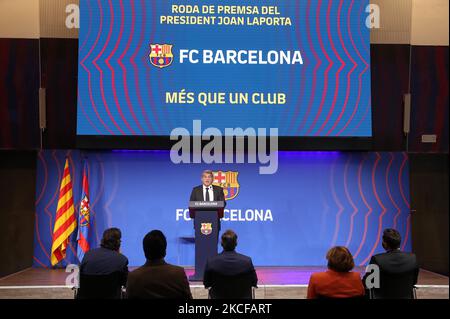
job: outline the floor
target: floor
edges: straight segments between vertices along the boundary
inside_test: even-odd
[[[43,298],[47,299],[60,298],[73,298],[73,293],[70,281],[66,283],[66,279],[69,274],[62,269],[54,269],[56,270],[28,268],[20,272],[1,278],[0,279],[0,299],[11,298]],[[301,299],[306,297],[306,290],[310,275],[314,272],[323,271],[324,267],[257,267],[258,281],[259,288],[254,292],[257,299],[269,299],[286,298]],[[421,269],[419,277],[417,294],[419,299],[449,299],[449,278],[438,274]],[[191,288],[194,298],[207,298],[207,292],[200,282],[191,282]],[[187,275],[193,274],[193,268],[185,268]],[[362,273],[363,268],[358,268],[354,270]]]

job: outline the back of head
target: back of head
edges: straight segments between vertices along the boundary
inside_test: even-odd
[[[221,240],[221,244],[225,252],[226,251],[234,251],[237,245],[237,234],[232,230],[226,230],[222,235]]]
[[[166,254],[167,243],[165,235],[159,230],[152,230],[144,237],[143,242],[143,248],[145,256],[147,260],[156,260],[164,258]]]
[[[397,230],[390,228],[383,230],[383,246],[387,251],[399,249],[400,248],[401,240],[401,236],[400,234]]]
[[[101,247],[115,251],[119,251],[121,242],[121,231],[117,228],[109,228],[104,231],[103,236],[101,240]]]
[[[341,246],[337,246],[330,249],[325,257],[328,261],[328,268],[335,271],[340,272],[347,272],[351,271],[354,267],[354,262],[353,257],[349,250],[345,247]]]

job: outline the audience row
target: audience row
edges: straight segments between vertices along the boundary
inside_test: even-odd
[[[82,261],[80,268],[80,286],[78,297],[83,298],[97,297],[141,299],[148,298],[177,298],[188,299],[192,298],[188,279],[184,269],[178,266],[169,264],[165,260],[167,245],[166,236],[159,230],[152,230],[143,238],[143,249],[146,260],[145,264],[131,272],[128,272],[128,259],[120,253],[121,231],[116,228],[110,228],[104,232],[101,242],[101,247],[87,252]],[[386,252],[372,256],[366,273],[362,278],[359,272],[353,271],[355,266],[353,257],[348,248],[340,246],[331,248],[326,255],[328,271],[313,273],[310,278],[307,293],[307,299],[326,298],[363,298],[369,296],[373,298],[413,298],[414,287],[417,282],[419,268],[414,254],[400,251],[401,237],[396,229],[387,229],[383,231],[382,244]],[[205,269],[203,284],[209,290],[209,298],[252,298],[252,287],[257,287],[258,279],[251,258],[236,252],[237,242],[237,234],[231,230],[226,230],[221,237],[222,252],[208,260]],[[109,290],[109,296],[104,290]]]

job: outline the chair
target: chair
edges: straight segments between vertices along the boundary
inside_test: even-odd
[[[417,299],[417,296],[415,282],[416,273],[415,270],[401,273],[389,273],[385,271],[380,271],[380,288],[369,289],[369,295],[370,299]]]
[[[255,291],[253,285],[253,277],[252,273],[244,273],[232,276],[219,274],[220,273],[214,273],[212,274],[214,285],[208,289],[208,299],[255,299]]]
[[[374,290],[376,289],[370,289],[369,292],[369,299],[381,299],[383,298],[377,298],[375,297],[375,293]],[[412,294],[413,293],[412,299],[418,299],[417,294],[417,289],[418,289],[415,285],[413,288]]]
[[[365,296],[363,295],[359,296],[343,297],[332,297],[321,295],[317,295],[317,298],[315,299],[328,300],[364,300],[365,298]]]
[[[75,293],[75,299],[123,299],[123,294],[122,285],[126,282],[124,272],[114,272],[114,273],[103,275],[96,275],[80,274],[79,287]]]

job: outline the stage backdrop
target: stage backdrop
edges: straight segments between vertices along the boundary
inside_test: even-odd
[[[103,230],[109,227],[118,227],[123,231],[122,251],[128,258],[132,266],[143,264],[142,237],[152,229],[162,229],[168,238],[167,261],[181,265],[194,265],[193,222],[186,220],[188,199],[192,188],[200,183],[201,170],[208,168],[216,172],[216,182],[228,182],[226,191],[229,198],[225,218],[222,222],[222,231],[230,228],[235,230],[239,237],[238,251],[253,257],[256,266],[279,266],[326,265],[325,253],[332,245],[344,245],[349,247],[359,265],[366,264],[372,254],[383,251],[380,238],[383,228],[390,227],[398,228],[404,239],[401,249],[410,250],[409,186],[408,159],[406,153],[288,152],[279,152],[279,173],[272,175],[258,175],[258,166],[249,164],[197,165],[175,165],[170,160],[168,151],[112,151],[102,152],[58,151],[41,151],[38,158],[34,266],[39,267],[50,267],[51,236],[65,158],[69,158],[77,212],[79,205],[83,161],[88,161],[92,219],[89,240],[92,247],[98,246]],[[75,239],[74,235],[66,259],[60,264],[77,263]]]

